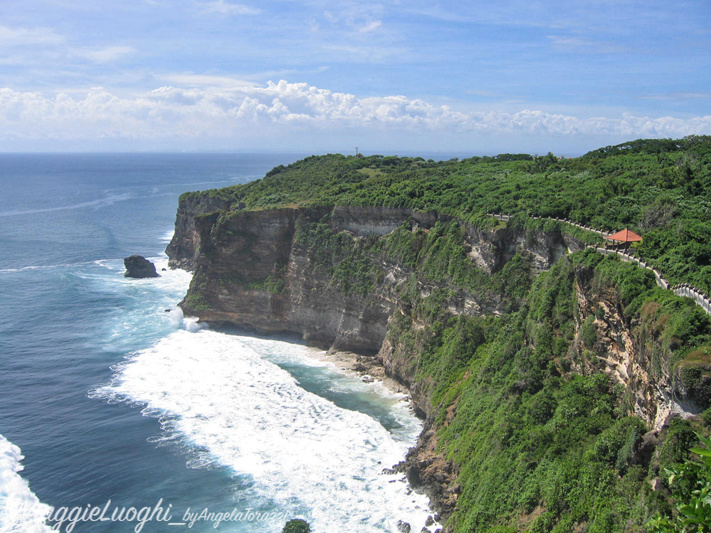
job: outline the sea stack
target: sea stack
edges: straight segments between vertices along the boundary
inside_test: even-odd
[[[126,270],[124,276],[134,278],[148,278],[159,277],[154,264],[140,255],[133,255],[124,259],[124,263]]]

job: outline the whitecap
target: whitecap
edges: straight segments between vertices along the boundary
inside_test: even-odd
[[[24,469],[22,462],[24,458],[19,447],[8,441],[4,436],[0,435],[0,533],[43,533],[52,531],[51,527],[46,523],[49,516],[52,511],[52,507],[41,502],[31,490],[27,481],[18,474]]]
[[[75,204],[45,208],[29,209],[0,212],[0,217],[5,217],[44,213],[60,211],[78,209],[89,207],[102,207],[111,205],[117,202],[129,200],[133,198],[132,193],[124,193],[122,194],[110,194],[103,198]]]
[[[184,329],[193,333],[201,330],[207,328],[206,324],[199,321],[198,317],[185,316],[183,310],[179,307],[169,310],[169,319],[176,329]]]
[[[172,239],[175,233],[175,232],[174,228],[170,230],[165,232],[161,237],[161,242],[165,243],[169,243]]]
[[[144,415],[159,418],[167,440],[177,437],[198,452],[190,457],[189,467],[227,466],[241,477],[247,476],[252,482],[250,489],[261,498],[270,498],[278,508],[298,513],[308,508],[308,518],[315,530],[335,530],[369,532],[395,531],[398,519],[410,523],[414,531],[420,531],[429,513],[427,497],[410,492],[403,475],[384,475],[382,471],[403,459],[420,426],[414,421],[409,439],[398,439],[373,418],[363,413],[342,408],[301,388],[294,377],[253,349],[254,340],[207,330],[197,333],[181,330],[168,336],[149,349],[135,353],[115,369],[116,373],[112,383],[91,393],[110,401],[118,399],[144,408]],[[306,350],[304,346],[267,341],[273,350]],[[317,364],[302,352],[302,364]]]
[[[5,274],[11,273],[15,273],[38,270],[49,270],[74,266],[84,264],[86,263],[77,263],[75,264],[69,264],[47,265],[31,265],[20,267],[12,268],[0,269],[0,273]]]

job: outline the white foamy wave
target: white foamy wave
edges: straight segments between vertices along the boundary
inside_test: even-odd
[[[198,318],[194,317],[185,317],[183,310],[177,306],[176,308],[169,311],[169,318],[171,322],[176,329],[184,329],[190,332],[196,332],[207,328],[206,324],[198,322]]]
[[[115,381],[92,394],[112,401],[117,399],[145,406],[144,415],[160,418],[167,439],[179,437],[201,452],[192,459],[189,466],[202,468],[212,464],[231,467],[237,474],[247,475],[255,481],[252,490],[272,500],[279,509],[297,511],[308,509],[308,518],[316,531],[348,531],[371,532],[396,531],[398,519],[410,523],[414,531],[421,531],[429,512],[427,498],[410,492],[402,475],[384,475],[381,470],[402,460],[408,447],[415,443],[396,439],[375,419],[363,413],[340,408],[328,401],[301,388],[290,374],[255,351],[240,337],[207,330],[195,334],[185,331],[174,332],[150,349],[136,353],[116,369]],[[297,345],[289,345],[296,351],[307,348]]]
[[[68,205],[45,208],[18,210],[0,212],[0,217],[4,217],[43,213],[60,211],[78,209],[88,207],[102,207],[114,204],[114,203],[128,200],[133,198],[133,194],[128,193],[122,194],[110,194],[103,198],[91,201]]]
[[[107,297],[121,302],[111,319],[106,321],[103,329],[96,338],[104,350],[126,353],[154,343],[156,338],[171,333],[176,329],[187,327],[195,328],[188,319],[185,327],[181,318],[178,324],[172,317],[176,304],[184,297],[193,274],[182,270],[168,269],[168,258],[164,255],[146,258],[154,263],[159,276],[155,278],[137,279],[124,277],[125,267],[122,259],[107,259],[94,261],[81,268],[73,269],[71,276],[80,279],[82,290]]]
[[[30,265],[21,267],[0,269],[0,274],[15,273],[31,271],[38,270],[50,270],[57,269],[80,266],[91,264],[91,262],[80,262],[78,263],[71,263],[51,265]]]
[[[165,243],[169,243],[172,239],[176,230],[172,229],[170,230],[165,232],[161,237],[161,242]]]
[[[51,506],[42,503],[30,489],[28,482],[18,474],[24,468],[21,463],[24,458],[19,447],[9,442],[4,436],[0,435],[0,533],[41,533],[53,531],[45,522],[52,510]]]
[[[15,268],[0,269],[0,273],[13,273],[29,271],[36,270],[42,270],[60,268],[69,265],[30,265],[32,266],[27,266]]]
[[[408,395],[401,392],[396,392],[384,385],[382,381],[363,381],[358,374],[342,370],[334,361],[327,358],[325,352],[279,340],[253,337],[241,337],[240,341],[270,361],[280,365],[287,364],[297,364],[301,366],[306,366],[328,368],[331,372],[329,390],[336,393],[355,394],[365,397],[377,398],[378,402],[387,404],[391,413],[398,422],[398,427],[392,430],[397,440],[413,444],[422,429],[422,424],[413,414],[407,401]]]

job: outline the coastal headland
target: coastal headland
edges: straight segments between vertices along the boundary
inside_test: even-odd
[[[601,149],[575,159],[514,154],[440,162],[419,158],[319,156],[272,170],[264,179],[243,185],[181,196],[173,239],[167,249],[171,266],[195,272],[182,306],[186,313],[213,324],[230,324],[260,333],[294,333],[310,344],[333,352],[351,352],[382,368],[385,375],[407,389],[425,425],[417,445],[399,467],[416,490],[427,492],[447,531],[643,531],[654,513],[673,515],[668,468],[685,461],[699,434],[709,434],[711,395],[711,319],[702,307],[657,285],[653,271],[595,250],[606,242],[591,226],[611,232],[628,226],[644,235],[643,242],[628,251],[656,268],[673,283],[685,282],[710,293],[708,203],[711,199],[711,139],[694,137],[681,140],[639,141]],[[507,213],[506,221],[490,213]]]

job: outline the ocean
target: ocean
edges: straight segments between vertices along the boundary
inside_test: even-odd
[[[156,532],[205,531],[279,533],[288,519],[305,518],[316,533],[396,531],[400,519],[419,533],[430,513],[425,496],[411,492],[402,476],[382,472],[404,458],[422,428],[403,396],[344,372],[295,339],[265,338],[209,329],[176,308],[188,288],[190,273],[168,269],[164,249],[171,238],[179,194],[260,179],[268,169],[300,158],[293,154],[4,154],[0,156],[0,354],[0,532],[34,533],[53,530],[85,532]],[[154,260],[161,277],[147,280],[124,279],[123,258],[136,253]]]

